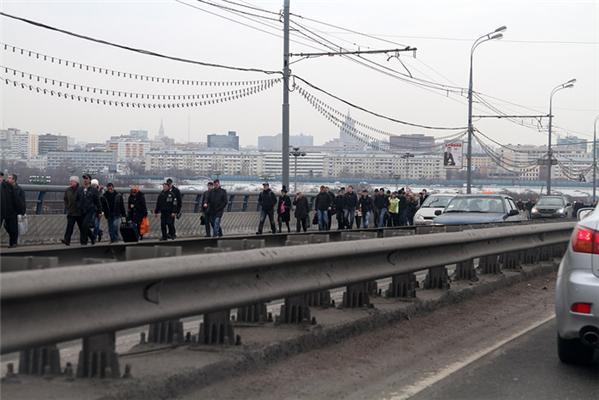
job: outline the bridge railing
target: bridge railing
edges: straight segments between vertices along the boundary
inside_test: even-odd
[[[1,281],[1,352],[5,353],[34,346],[74,339],[143,325],[147,323],[220,311],[262,302],[390,277],[405,275],[426,269],[434,269],[487,256],[502,255],[505,264],[514,253],[547,250],[544,255],[561,253],[568,242],[575,222],[563,222],[470,230],[458,232],[279,247],[175,257],[150,259],[61,268],[3,273]]]

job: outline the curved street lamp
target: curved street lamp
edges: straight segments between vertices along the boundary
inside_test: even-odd
[[[288,152],[290,153],[288,154],[294,157],[294,193],[297,193],[297,163],[298,157],[302,157],[306,156],[306,152],[300,151],[300,147],[292,147],[292,151]]]
[[[552,110],[552,101],[554,94],[561,90],[573,87],[577,79],[572,79],[557,86],[552,90],[550,95],[549,110],[549,118],[548,139],[547,164],[548,162],[547,181],[547,195],[551,195],[551,174],[553,157],[552,152],[552,117],[553,119]]]
[[[501,39],[503,36],[502,32],[506,31],[507,27],[505,26],[501,26],[493,31],[481,36],[473,43],[470,54],[470,68],[469,77],[468,100],[468,137],[467,160],[467,193],[471,194],[472,176],[472,137],[473,133],[472,114],[472,107],[473,99],[472,101],[473,85],[473,55],[476,48],[483,43],[492,40]]]

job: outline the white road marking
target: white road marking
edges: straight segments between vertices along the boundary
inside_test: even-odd
[[[524,335],[555,318],[556,316],[552,315],[537,322],[514,334],[509,337],[498,342],[491,347],[477,352],[469,356],[462,360],[449,365],[441,370],[430,373],[426,377],[412,385],[408,386],[393,394],[389,397],[385,397],[385,399],[392,400],[406,400],[417,394],[436,383],[444,379],[454,373],[485,356],[495,351],[510,342]]]

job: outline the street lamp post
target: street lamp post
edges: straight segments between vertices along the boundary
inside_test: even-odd
[[[507,28],[506,26],[502,26],[478,38],[473,44],[471,49],[470,58],[469,86],[468,91],[468,137],[467,160],[467,193],[471,194],[472,176],[472,137],[473,133],[472,114],[472,105],[473,101],[472,97],[473,93],[473,55],[476,48],[484,42],[496,39],[501,39],[504,35],[500,32],[504,32]]]
[[[300,147],[293,147],[289,154],[290,155],[294,157],[294,192],[297,193],[297,165],[298,157],[301,157],[306,156],[306,152],[300,151]]]
[[[406,186],[409,178],[409,159],[414,157],[414,154],[408,152],[402,155],[401,154],[401,158],[405,160],[406,166]]]
[[[593,204],[595,203],[596,199],[596,179],[597,165],[596,161],[597,155],[596,142],[597,128],[597,124],[599,121],[599,115],[595,118],[594,125],[593,146],[593,195],[592,200]]]
[[[551,177],[553,157],[552,152],[552,120],[553,116],[552,111],[552,103],[553,95],[559,91],[563,89],[570,88],[574,86],[576,79],[572,79],[557,86],[552,90],[550,95],[549,110],[549,117],[548,138],[548,142],[547,161],[548,165],[547,172],[547,195],[551,195]]]

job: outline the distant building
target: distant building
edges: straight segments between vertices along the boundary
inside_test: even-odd
[[[38,137],[27,132],[23,132],[18,129],[12,128],[0,130],[0,158],[6,160],[8,159],[13,160],[27,160],[37,155],[38,149]]]
[[[144,141],[149,141],[149,137],[148,132],[147,130],[130,130],[130,132],[128,136],[134,139],[136,139]],[[164,130],[162,127],[162,131],[164,134]]]
[[[391,136],[389,142],[391,150],[398,152],[410,152],[414,153],[431,151],[435,144],[435,137],[421,134],[401,134],[403,135]]]
[[[576,136],[566,136],[564,137],[558,136],[557,141],[557,146],[570,149],[568,150],[579,150],[587,152],[588,146],[588,142],[586,139],[580,138]],[[592,154],[592,149],[591,152]]]
[[[355,130],[355,121],[351,117],[349,111],[345,119],[340,128],[340,134],[339,139],[342,147],[347,150],[363,150],[367,147],[359,138]]]
[[[276,134],[278,135],[266,136],[258,136],[258,151],[281,151],[282,147],[282,134]],[[290,135],[290,146],[294,147],[298,147],[302,148],[314,146],[313,136],[309,135],[299,134],[301,135]]]
[[[119,162],[126,161],[135,161],[144,160],[146,152],[150,151],[151,147],[151,141],[140,139],[130,135],[128,136],[112,136],[108,142],[107,140],[106,146],[107,150],[114,151],[117,155],[117,159]]]
[[[323,165],[325,154],[320,152],[307,152],[306,156],[298,157],[297,162],[297,176],[323,176]],[[263,158],[263,171],[264,175],[273,176],[278,176],[282,175],[282,153],[280,152],[260,152]],[[290,157],[290,167],[289,171],[292,176],[295,174],[295,161],[293,157]]]
[[[92,151],[88,152],[78,151],[49,151],[47,154],[47,164],[48,168],[53,168],[66,167],[79,169],[80,171],[93,172],[101,171],[105,169],[114,170],[117,162],[116,153],[112,151]]]
[[[227,135],[211,134],[207,136],[207,147],[211,148],[232,149],[239,150],[239,138],[235,131],[229,131]]]
[[[162,171],[171,169],[186,170],[190,170],[196,173],[209,175],[213,174],[226,175],[262,175],[262,155],[257,152],[241,152],[230,149],[206,149],[201,151],[167,150],[149,151],[146,155],[145,169],[149,171]]]
[[[54,152],[59,151],[66,152],[68,149],[68,136],[49,134],[38,135],[38,154],[43,155],[48,153],[52,151]]]

